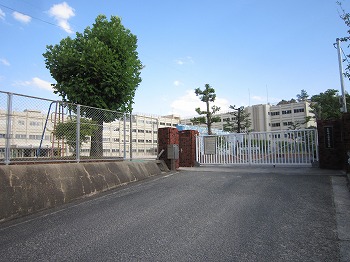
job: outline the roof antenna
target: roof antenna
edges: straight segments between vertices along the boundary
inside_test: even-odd
[[[267,104],[269,104],[268,90],[267,85],[266,83],[266,88],[267,100]]]

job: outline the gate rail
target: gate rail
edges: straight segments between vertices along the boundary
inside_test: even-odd
[[[286,165],[311,166],[313,162],[318,161],[318,142],[316,129],[304,129],[302,130],[274,131],[268,132],[235,133],[224,135],[201,135],[196,137],[196,158],[197,162],[203,165],[208,164],[223,164],[264,165]]]

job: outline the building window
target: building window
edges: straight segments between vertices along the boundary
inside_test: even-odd
[[[304,112],[304,108],[300,108],[298,109],[294,109],[294,113],[300,113]]]
[[[293,112],[290,110],[282,110],[282,114],[290,114]]]
[[[271,114],[271,116],[280,115],[280,114],[279,110],[278,112],[270,112]],[[282,112],[283,112],[283,111],[282,110]]]
[[[140,143],[144,143],[144,140],[143,139],[139,139],[138,142]]]
[[[30,121],[29,125],[30,123],[30,126],[40,126],[41,125],[40,122]]]
[[[293,122],[283,122],[283,126],[289,126],[293,124]]]
[[[274,127],[279,127],[280,125],[280,123],[272,123],[271,126]]]
[[[18,125],[25,125],[25,121],[23,120],[18,120]]]
[[[16,134],[15,137],[17,139],[26,139],[26,134]]]
[[[37,140],[41,140],[41,135],[29,135],[29,139]]]

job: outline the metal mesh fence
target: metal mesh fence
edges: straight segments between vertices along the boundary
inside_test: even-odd
[[[175,118],[167,118],[162,121],[162,117],[143,115],[133,115],[90,107],[17,94],[8,93],[0,91],[0,161],[3,163],[37,161],[78,161],[98,159],[113,159],[150,158],[155,158],[157,154],[157,143],[158,127],[175,126],[179,121]]]

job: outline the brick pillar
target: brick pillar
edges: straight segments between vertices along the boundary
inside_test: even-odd
[[[196,141],[195,137],[199,134],[199,132],[194,130],[184,130],[179,132],[179,148],[180,152],[179,153],[180,167],[191,167],[195,166],[196,160]]]
[[[343,127],[342,120],[329,120],[323,121],[319,120],[317,123],[318,134],[319,150],[319,164],[320,168],[329,169],[343,169],[345,161],[344,151]]]
[[[158,131],[158,153],[160,153],[164,148],[164,150],[163,154],[159,157],[160,160],[164,160],[169,169],[171,169],[171,160],[167,158],[167,145],[171,144],[175,144],[179,145],[179,137],[178,130],[175,128],[168,127],[164,128],[159,128]],[[175,160],[175,168],[178,169],[179,167],[179,159]]]
[[[350,165],[348,164],[348,160],[349,156],[347,154],[350,150],[350,113],[344,113],[342,119],[343,134],[344,156],[345,159],[344,164],[344,168],[342,168],[348,172],[346,173],[350,173]]]

